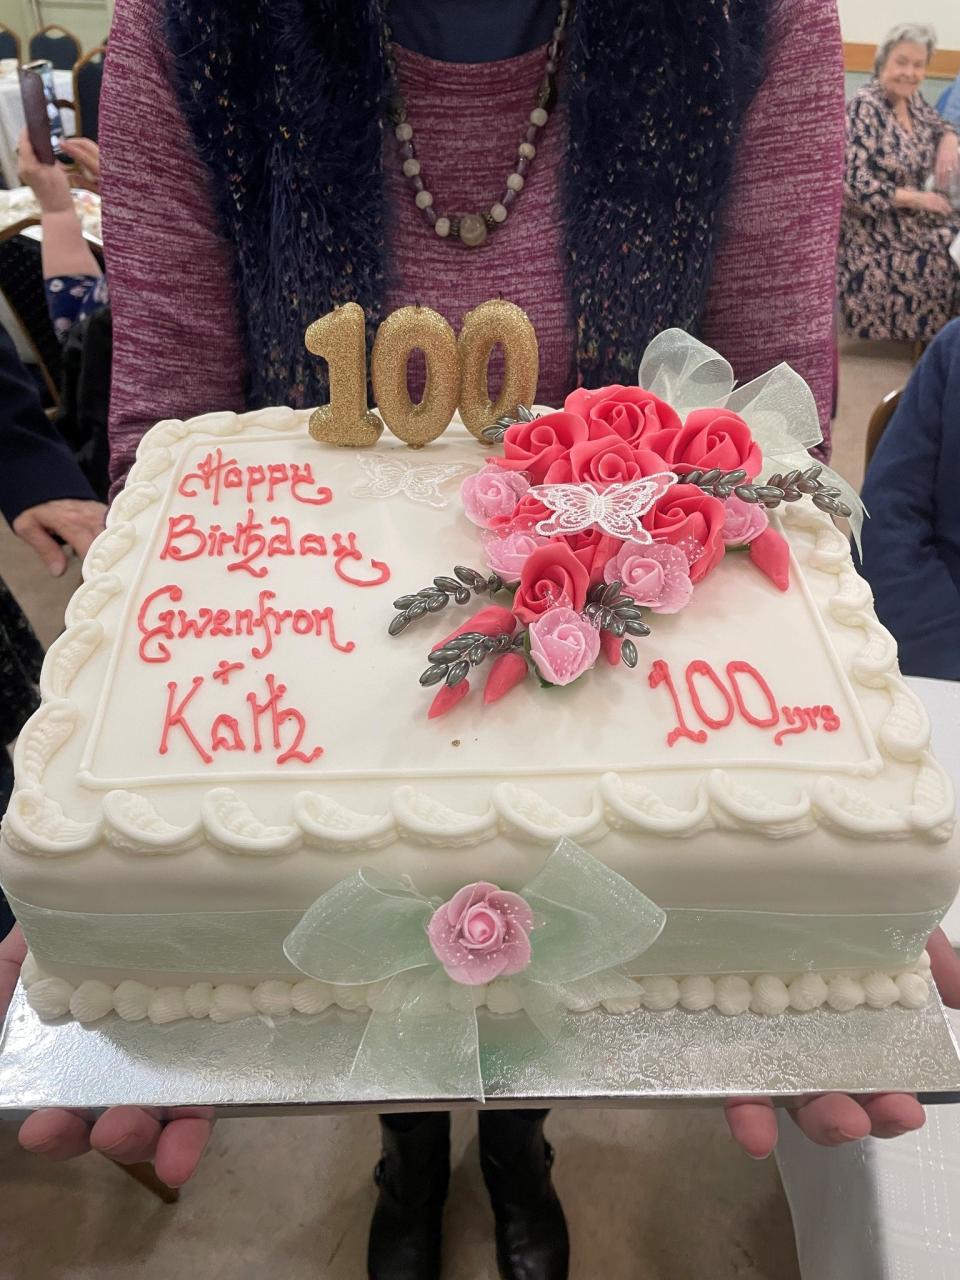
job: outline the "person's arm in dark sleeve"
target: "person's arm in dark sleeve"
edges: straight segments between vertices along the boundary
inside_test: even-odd
[[[67,559],[52,534],[68,543],[81,556],[103,525],[105,511],[69,449],[45,415],[35,386],[23,365],[9,336],[0,328],[0,511],[16,532],[35,550],[53,574],[63,573]]]
[[[873,589],[878,617],[898,641],[901,669],[908,674],[960,680],[960,590],[940,552],[937,533],[937,482],[943,448],[960,448],[960,438],[944,441],[952,411],[956,423],[956,407],[947,403],[949,382],[960,391],[960,324],[954,323],[931,345],[914,372],[869,465],[862,496],[871,518],[864,522],[862,572]]]

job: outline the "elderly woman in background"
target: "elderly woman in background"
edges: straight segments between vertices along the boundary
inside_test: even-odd
[[[839,264],[839,291],[843,326],[850,335],[870,339],[929,340],[960,310],[960,273],[948,251],[960,228],[960,220],[943,191],[950,189],[959,169],[957,132],[923,98],[919,92],[936,40],[932,28],[905,23],[892,29],[877,51],[874,78],[853,97],[847,108],[847,144]],[[935,190],[923,189],[932,173]]]

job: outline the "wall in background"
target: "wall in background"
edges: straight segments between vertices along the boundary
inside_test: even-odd
[[[889,28],[900,22],[911,21],[931,24],[937,30],[939,47],[960,52],[960,3],[956,0],[837,0],[844,42],[877,44]]]
[[[27,59],[27,39],[40,26],[55,23],[62,25],[78,37],[85,51],[101,44],[109,29],[113,10],[113,0],[0,0],[0,22],[17,32],[21,37],[24,59]]]

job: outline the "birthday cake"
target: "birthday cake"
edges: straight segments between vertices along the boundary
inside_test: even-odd
[[[928,997],[923,943],[956,893],[960,872],[950,783],[930,753],[927,715],[898,672],[895,650],[831,515],[851,510],[811,459],[789,470],[769,387],[738,399],[667,362],[644,386],[575,393],[559,413],[539,409],[476,440],[459,421],[418,451],[386,435],[371,449],[343,449],[310,438],[307,413],[281,408],[160,423],[146,434],[42,670],[42,704],[16,743],[16,789],[2,827],[1,878],[31,947],[23,978],[32,1006],[45,1017],[216,1018],[371,1007],[398,963],[319,977],[290,941],[315,904],[344,884],[397,884],[430,905],[428,943],[444,970],[497,1012],[521,1007],[516,985],[538,927],[522,896],[562,840],[657,913],[657,922],[615,993],[570,982],[570,1007],[640,1008],[763,1014],[920,1004]],[[354,932],[356,953],[386,944]]]

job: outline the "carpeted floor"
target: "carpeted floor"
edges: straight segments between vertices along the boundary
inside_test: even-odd
[[[18,1151],[13,1126],[0,1124],[0,1280],[104,1280],[108,1277],[167,1280],[189,1275],[209,1280],[308,1280],[356,1280],[364,1275],[364,1236],[374,1194],[370,1174],[376,1155],[376,1124],[370,1116],[325,1119],[235,1120],[220,1123],[203,1166],[176,1206],[166,1207],[99,1156],[56,1166]],[[733,1147],[718,1111],[705,1109],[656,1111],[570,1110],[554,1114],[549,1133],[558,1148],[557,1181],[571,1220],[575,1280],[797,1280],[790,1218],[773,1161],[753,1162]],[[870,413],[886,392],[902,385],[910,371],[910,350],[897,344],[843,344],[840,399],[835,431],[834,465],[857,485],[862,477],[864,436]],[[447,1218],[447,1280],[496,1280],[490,1219],[477,1164],[475,1127],[467,1115],[455,1123],[455,1169]],[[45,644],[59,633],[65,601],[79,579],[75,564],[61,581],[50,580],[4,526],[0,530],[0,571],[26,608]]]

